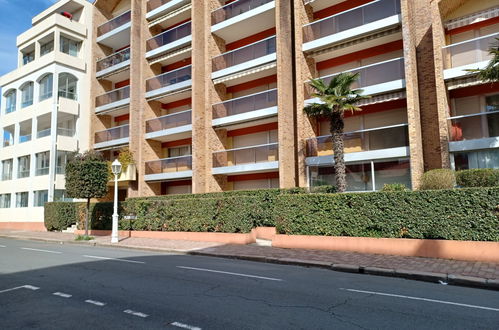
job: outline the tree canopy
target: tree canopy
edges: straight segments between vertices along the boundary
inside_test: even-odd
[[[66,166],[66,185],[65,185],[68,196],[75,198],[87,199],[92,198],[99,198],[105,196],[108,190],[107,184],[108,180],[108,171],[107,164],[99,153],[90,151],[80,154],[74,154],[70,159]]]

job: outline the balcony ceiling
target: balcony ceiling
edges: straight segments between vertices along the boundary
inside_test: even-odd
[[[130,78],[130,73],[129,66],[127,69],[111,73],[106,76],[102,77],[98,77],[97,79],[102,80],[109,81],[113,83],[113,84],[119,82],[126,80]]]
[[[265,68],[259,71],[256,71],[255,68],[250,69],[245,72],[240,72],[227,76],[214,80],[214,84],[223,83],[228,87],[255,80],[261,78],[276,74],[277,73],[277,69],[276,65],[264,65]]]
[[[273,123],[278,121],[278,117],[276,116],[258,120],[254,120],[236,124],[229,125],[225,125],[221,127],[215,128],[218,129],[225,129],[229,131],[244,128],[256,126],[266,124]]]
[[[116,108],[105,111],[100,112],[96,115],[108,115],[114,117],[115,117],[127,114],[130,112],[129,107],[130,106],[126,106],[124,107]]]
[[[184,21],[188,20],[191,16],[191,4],[175,11],[158,18],[149,23],[149,27],[158,26],[163,29],[167,29],[169,27]]]
[[[154,100],[163,103],[169,103],[180,100],[188,98],[192,96],[192,91],[190,88],[186,90],[182,90],[178,92],[172,93],[156,98],[151,99],[150,101]]]
[[[344,1],[345,0],[307,0],[309,1],[305,1],[312,7],[314,12],[330,7]]]

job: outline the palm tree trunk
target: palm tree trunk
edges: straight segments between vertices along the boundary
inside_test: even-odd
[[[334,165],[336,184],[338,192],[344,192],[346,189],[346,178],[344,156],[344,149],[343,134],[344,128],[343,113],[334,111],[330,118],[330,130],[332,138],[332,142],[334,155]]]

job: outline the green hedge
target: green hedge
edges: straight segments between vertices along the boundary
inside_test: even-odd
[[[461,170],[456,172],[456,180],[458,185],[462,187],[492,187],[499,186],[499,169],[470,169],[468,170]]]
[[[44,219],[45,227],[50,231],[60,231],[65,229],[74,224],[78,224],[78,229],[83,229],[84,225],[86,208],[86,203],[74,202],[52,202],[45,204],[44,215]],[[91,203],[90,208],[90,228],[100,230],[110,230],[112,226],[113,203],[109,202],[104,202],[102,203]],[[119,214],[123,214],[120,202],[119,207]]]
[[[392,192],[354,193],[330,195],[283,195],[276,198],[274,210],[277,231],[282,234],[376,237],[399,238],[417,238],[492,241],[499,241],[499,189],[495,188],[470,189],[463,189],[424,191]]]

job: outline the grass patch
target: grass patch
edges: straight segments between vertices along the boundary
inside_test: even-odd
[[[78,235],[75,239],[75,241],[87,241],[92,240],[95,238],[91,236],[82,235]]]

